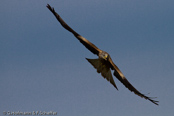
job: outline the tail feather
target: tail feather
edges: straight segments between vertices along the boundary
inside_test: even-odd
[[[97,72],[100,73],[101,73],[101,75],[105,78],[118,90],[118,89],[115,83],[111,73],[110,67],[105,63],[102,63],[104,62],[100,59],[90,59],[86,58],[90,64],[92,64],[95,69],[97,69]]]

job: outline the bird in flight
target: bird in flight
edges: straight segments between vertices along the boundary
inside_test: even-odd
[[[72,28],[68,26],[60,16],[60,15],[55,12],[54,8],[53,8],[48,4],[47,3],[47,7],[54,15],[63,27],[74,35],[87,49],[98,56],[98,59],[90,59],[86,58],[89,63],[96,69],[98,73],[102,73],[100,74],[105,78],[118,90],[117,86],[116,85],[112,76],[111,71],[110,69],[114,70],[114,71],[113,75],[127,88],[132,92],[133,92],[137,95],[148,100],[157,105],[158,105],[158,101],[152,99],[152,98],[145,95],[141,93],[134,87],[131,84],[125,77],[118,67],[115,65],[110,56],[107,52],[101,50],[92,43],[85,38],[83,37],[72,29]]]

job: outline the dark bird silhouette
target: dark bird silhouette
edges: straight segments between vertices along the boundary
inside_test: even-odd
[[[119,69],[113,62],[110,56],[107,52],[101,50],[93,44],[76,32],[64,22],[64,20],[55,12],[54,8],[53,8],[48,4],[47,3],[47,7],[54,15],[63,27],[74,35],[86,48],[94,54],[98,55],[98,59],[90,59],[86,58],[89,63],[96,69],[98,73],[102,73],[100,74],[105,78],[118,90],[117,86],[116,85],[112,76],[111,71],[110,69],[114,70],[114,76],[127,88],[132,92],[133,92],[137,95],[148,100],[157,105],[158,105],[158,101],[153,100],[151,97],[147,97],[147,96],[139,92],[136,88],[132,86],[128,80],[127,80],[123,74]]]

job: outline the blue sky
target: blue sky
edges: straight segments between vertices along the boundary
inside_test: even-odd
[[[58,116],[109,116],[113,116],[117,115],[122,116],[128,115],[133,116],[164,116],[170,116],[174,114],[173,108],[174,106],[173,94],[174,86],[173,84],[174,80],[174,15],[174,1],[170,0],[146,0],[142,1],[136,0],[90,0],[86,1],[78,0],[61,0],[57,1],[39,0],[22,1],[0,0],[0,12],[1,16],[0,21],[0,87],[0,114],[2,115],[4,110],[13,112],[18,111],[24,112],[43,111],[47,112],[52,111],[57,112]],[[61,27],[53,15],[45,6],[48,2],[73,29],[93,43],[102,50],[106,51],[111,55],[112,59],[124,74],[129,81],[140,91],[149,96],[156,97],[160,101],[158,106],[132,93],[126,88],[114,77],[114,79],[119,90],[119,92],[97,72],[84,58],[98,58],[89,51],[73,36],[73,35]]]

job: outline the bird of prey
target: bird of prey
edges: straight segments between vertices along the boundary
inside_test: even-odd
[[[47,3],[47,7],[54,15],[63,27],[74,35],[86,48],[94,54],[98,55],[98,59],[90,59],[86,58],[89,63],[96,69],[98,73],[102,73],[100,74],[105,78],[118,90],[117,86],[116,85],[112,76],[111,71],[110,69],[114,70],[114,71],[113,75],[127,88],[132,92],[133,92],[137,95],[148,100],[157,105],[158,105],[158,101],[154,100],[150,97],[146,96],[138,91],[135,87],[134,88],[128,80],[127,80],[123,74],[119,69],[113,62],[110,56],[107,52],[101,50],[89,41],[76,32],[64,22],[64,21],[60,16],[60,15],[55,12],[54,8],[53,8],[48,4]]]

